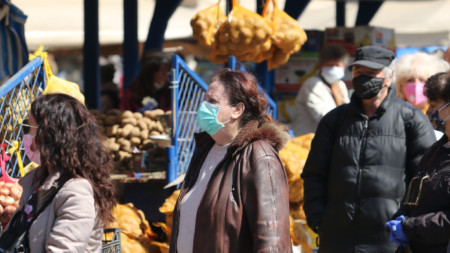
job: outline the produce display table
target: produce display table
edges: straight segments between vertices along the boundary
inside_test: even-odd
[[[166,182],[165,172],[152,172],[148,173],[142,173],[141,178],[133,178],[126,174],[112,174],[111,178],[116,188],[117,198],[119,203],[123,204],[131,202],[136,208],[140,209],[144,212],[146,219],[150,222],[165,222],[165,215],[159,212],[159,208],[164,202],[167,197],[172,193],[173,189],[164,189]]]

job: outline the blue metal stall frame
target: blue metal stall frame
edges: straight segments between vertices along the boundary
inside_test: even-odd
[[[26,65],[0,87],[0,117],[1,121],[0,130],[0,143],[7,143],[7,150],[12,147],[14,141],[18,141],[20,153],[25,162],[26,155],[23,149],[22,136],[23,136],[22,121],[28,118],[28,115],[31,103],[46,87],[46,75],[42,57],[36,57]],[[20,173],[17,158],[15,154],[8,154],[12,157],[6,164],[6,171],[9,176],[15,178],[20,178]]]
[[[196,123],[196,112],[204,98],[208,85],[194,72],[190,69],[180,56],[176,54],[172,56],[171,84],[172,94],[172,127],[171,146],[167,148],[167,154],[168,164],[166,178],[168,182],[172,182],[180,175],[186,171],[196,144],[193,140],[193,134],[201,130]]]
[[[180,56],[174,54],[172,57],[171,83],[172,95],[172,113],[171,146],[167,148],[166,152],[167,162],[167,169],[166,178],[168,183],[172,182],[180,175],[186,172],[195,147],[195,143],[193,139],[193,134],[200,131],[200,129],[196,122],[196,113],[205,95],[208,86],[195,72],[190,69]],[[235,57],[230,57],[226,66],[234,70],[238,68],[243,71],[246,71],[242,64],[237,61]],[[269,101],[268,113],[276,120],[276,103],[266,94]],[[261,92],[265,92],[260,86]]]

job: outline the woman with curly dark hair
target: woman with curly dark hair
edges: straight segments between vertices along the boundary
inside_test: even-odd
[[[112,164],[110,160],[110,154],[103,145],[95,118],[90,114],[83,104],[74,98],[63,94],[51,94],[37,97],[32,103],[28,121],[24,128],[28,130],[24,136],[24,144],[27,156],[41,166],[25,175],[18,183],[23,186],[23,193],[20,200],[16,220],[27,221],[28,229],[27,233],[30,252],[100,252],[104,224],[113,220],[111,211],[115,203],[113,187],[109,175]],[[4,233],[8,234],[9,230],[18,222],[12,222]],[[47,205],[44,210],[39,210],[43,205]],[[52,195],[56,188],[58,193]]]
[[[249,73],[224,69],[214,75],[197,113],[197,123],[204,132],[195,134],[196,147],[186,174],[174,212],[173,219],[170,252],[177,253],[208,252],[231,252],[235,253],[254,252],[292,252],[292,248],[289,229],[289,194],[286,174],[277,152],[290,140],[286,130],[276,125],[266,111],[269,102],[258,89],[256,78]]]

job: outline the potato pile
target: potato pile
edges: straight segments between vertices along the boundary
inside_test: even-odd
[[[153,232],[141,209],[137,209],[131,202],[126,204],[120,204],[115,206],[112,212],[115,219],[115,221],[107,225],[106,228],[120,228],[121,234],[121,247],[123,253],[159,253],[160,251],[158,246],[151,244],[160,236]],[[153,224],[165,230],[165,226],[162,222]],[[105,234],[108,240],[112,239],[113,234]]]
[[[290,211],[290,215],[292,218],[292,222],[297,223],[294,227],[301,228],[297,225],[301,221],[305,223],[306,217],[303,208],[303,181],[300,176],[301,174],[311,147],[311,142],[315,134],[311,133],[291,139],[281,151],[280,149],[279,155],[286,172],[288,178],[289,190]],[[300,244],[301,240],[298,239],[293,241],[296,245]],[[305,234],[297,232],[293,234]]]
[[[245,61],[251,61],[260,62],[271,56],[271,44],[270,35],[272,31],[270,24],[267,20],[263,19],[259,14],[252,12],[236,3],[233,3],[233,9],[228,16],[228,18],[225,22],[221,23],[216,35],[215,49],[209,56],[211,61],[220,61],[227,60],[228,55],[234,55],[238,60]]]
[[[226,20],[226,16],[219,6],[220,2],[212,6],[199,12],[192,18],[190,23],[193,30],[193,37],[199,41],[199,43],[207,46],[211,46],[215,41],[215,35],[218,29],[219,25]]]
[[[5,183],[4,181],[0,181],[0,222],[3,224],[7,224],[12,217],[13,214],[18,207],[20,198],[22,194],[22,187],[17,183]]]
[[[166,130],[158,119],[158,115],[166,114],[160,109],[145,111],[143,114],[139,112],[123,111],[123,112],[117,109],[111,109],[105,114],[101,114],[96,110],[91,110],[91,113],[96,117],[98,124],[102,127],[107,138],[105,144],[112,152],[114,158],[116,173],[128,172],[133,168],[132,153],[135,146],[139,151],[155,152],[156,148],[154,141],[148,137],[152,135],[162,135],[166,134]]]

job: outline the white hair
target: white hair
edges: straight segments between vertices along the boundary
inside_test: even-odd
[[[405,96],[403,91],[403,87],[406,83],[409,78],[416,76],[420,76],[426,79],[435,74],[441,72],[445,72],[449,70],[450,66],[446,61],[436,55],[433,55],[422,52],[415,52],[417,53],[407,54],[400,58],[395,67],[396,69],[396,79],[394,83],[397,91],[397,96],[405,101]]]
[[[393,76],[394,74],[394,80],[395,78],[395,61],[393,60],[390,64],[389,66],[385,67],[384,66],[384,70],[385,78],[390,78],[392,74]]]

